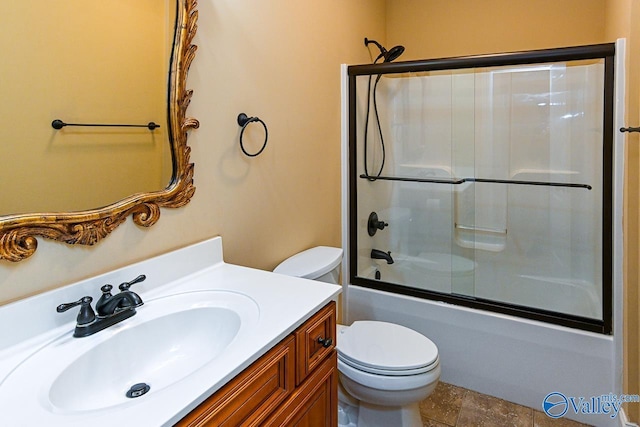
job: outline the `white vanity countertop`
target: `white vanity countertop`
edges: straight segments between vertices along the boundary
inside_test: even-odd
[[[4,327],[0,344],[0,425],[15,426],[112,426],[116,425],[171,426],[304,322],[314,313],[339,294],[340,286],[280,275],[274,273],[227,264],[222,261],[222,241],[219,237],[43,294],[0,307],[0,321]],[[171,295],[197,291],[224,291],[242,294],[253,300],[258,307],[259,317],[249,332],[238,336],[236,341],[219,356],[184,378],[162,389],[114,406],[87,411],[62,411],[48,400],[49,385],[37,382],[38,371],[33,373],[36,387],[18,401],[9,388],[11,373],[33,354],[55,341],[59,345],[69,342],[75,326],[77,307],[59,315],[55,310],[58,304],[77,300],[84,295],[92,295],[95,303],[100,295],[99,287],[106,283],[116,284],[133,279],[140,274],[146,274],[147,280],[131,288],[146,301],[135,316],[94,335],[72,340],[87,340],[98,339],[136,325],[135,321],[156,299]]]

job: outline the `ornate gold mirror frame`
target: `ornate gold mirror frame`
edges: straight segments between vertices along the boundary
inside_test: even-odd
[[[37,250],[37,236],[72,244],[94,245],[109,234],[131,215],[137,225],[148,227],[156,223],[160,216],[160,207],[177,208],[188,204],[195,191],[193,180],[194,164],[189,162],[190,149],[187,143],[187,131],[198,128],[199,122],[195,119],[186,117],[186,110],[190,102],[192,91],[186,89],[187,75],[197,47],[191,44],[197,29],[197,0],[178,0],[178,8],[169,82],[169,131],[173,165],[173,175],[169,186],[161,191],[135,194],[105,207],[77,212],[43,213],[8,215],[0,216],[0,259],[16,262],[29,257]]]

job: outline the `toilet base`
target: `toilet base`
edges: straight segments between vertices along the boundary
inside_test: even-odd
[[[409,427],[423,427],[418,404],[413,404],[402,407],[383,407],[374,405],[360,404],[355,406],[340,400],[339,405],[338,427],[384,427],[392,426]]]
[[[358,410],[358,418],[357,427],[381,427],[386,426],[409,427],[422,427],[423,425],[419,409],[418,402],[400,407],[386,406],[380,406],[369,404],[361,401]]]
[[[343,402],[339,401],[338,408],[338,427],[357,427],[358,417],[358,406],[352,406]]]
[[[346,390],[341,382],[339,382],[338,389],[338,395],[339,405],[342,410],[343,419],[339,419],[339,427],[422,427],[423,425],[419,408],[419,402],[415,402],[399,406],[382,406],[360,401],[355,398]]]

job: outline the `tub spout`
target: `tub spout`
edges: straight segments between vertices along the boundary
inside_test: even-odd
[[[391,257],[391,253],[390,251],[386,252],[376,249],[372,249],[371,252],[371,258],[374,259],[379,259],[386,260],[387,264],[393,264],[394,262],[393,258]]]

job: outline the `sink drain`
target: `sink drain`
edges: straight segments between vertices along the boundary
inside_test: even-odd
[[[145,394],[150,390],[150,386],[148,384],[144,383],[137,383],[132,386],[126,393],[126,397],[131,398],[136,398],[141,396]]]

